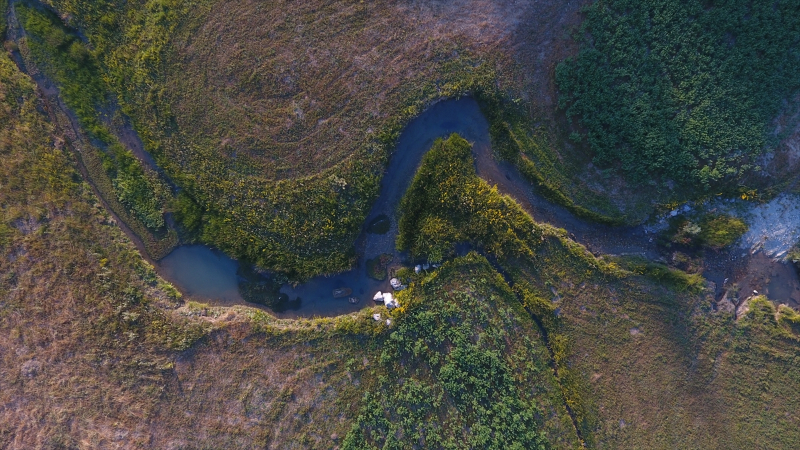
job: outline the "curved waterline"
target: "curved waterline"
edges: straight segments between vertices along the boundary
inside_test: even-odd
[[[636,255],[652,260],[663,260],[654,238],[645,227],[614,227],[586,221],[575,216],[565,208],[544,200],[512,164],[498,160],[493,156],[488,123],[474,98],[464,98],[439,101],[411,121],[403,131],[383,177],[379,196],[365,220],[367,225],[383,214],[390,219],[390,230],[384,234],[361,233],[355,244],[358,259],[354,269],[330,277],[318,276],[296,286],[284,285],[280,291],[293,300],[299,297],[303,301],[298,309],[273,314],[284,318],[342,315],[372,305],[372,296],[377,290],[386,291],[391,290],[388,279],[378,282],[367,275],[366,261],[382,254],[393,254],[395,264],[405,262],[395,248],[397,232],[397,208],[420,164],[422,157],[437,139],[457,133],[471,143],[477,175],[504,194],[511,196],[538,222],[566,229],[573,239],[595,254]],[[238,281],[235,268],[238,263],[225,256],[206,247],[192,246],[200,249],[186,254],[203,261],[188,261],[185,257],[165,258],[159,265],[161,275],[189,297],[220,306],[239,304],[264,308],[259,305],[246,302],[226,288],[203,289],[210,279],[219,279],[220,285],[228,286]],[[723,294],[723,279],[737,280],[743,276],[740,265],[751,258],[738,254],[738,248],[711,256],[706,277],[717,284],[717,297]],[[333,299],[332,290],[349,287],[360,302],[354,305],[345,298]],[[185,271],[199,271],[198,267],[219,267],[220,272],[212,275],[190,274]],[[793,273],[789,285],[800,288],[797,277]],[[768,268],[783,263],[771,261]],[[786,299],[772,298],[781,302]],[[218,291],[226,294],[213,294]]]

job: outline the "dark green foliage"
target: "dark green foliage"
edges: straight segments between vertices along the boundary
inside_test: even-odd
[[[368,224],[366,229],[367,233],[376,234],[385,234],[389,231],[391,226],[391,222],[388,216],[381,214]]]
[[[510,290],[485,259],[473,253],[444,266],[434,278],[415,285],[402,293],[402,301],[409,302],[382,349],[378,387],[365,395],[359,418],[342,444],[343,449],[381,448],[388,449],[434,448],[531,449],[549,448],[547,438],[542,431],[546,403],[557,399],[559,395],[545,394],[553,373],[547,368],[545,347],[532,331],[535,327]],[[506,332],[511,329],[518,330],[512,338]],[[573,437],[568,445],[576,445]],[[566,412],[557,406],[554,411]]]
[[[769,126],[784,102],[800,88],[800,11],[796,1],[756,2],[737,0],[727,2],[602,0],[586,8],[581,34],[581,50],[577,57],[566,60],[557,67],[556,78],[561,94],[559,102],[570,117],[577,117],[598,164],[620,170],[636,183],[660,176],[682,182],[687,186],[707,188],[735,181],[753,168],[753,158],[771,144]]]
[[[446,140],[437,140],[430,151],[424,156],[420,168],[400,204],[401,215],[397,245],[398,249],[409,250],[414,258],[425,258],[434,263],[453,253],[455,243],[467,241],[485,248],[497,256],[531,254],[530,237],[540,232],[530,217],[525,214],[518,205],[498,192],[476,176],[469,143],[458,135],[453,135]]]
[[[187,194],[181,190],[176,197],[172,206],[176,220],[181,223],[185,230],[193,237],[200,229],[202,225],[203,213],[203,209]]]
[[[26,34],[31,37],[28,44],[38,65],[57,82],[64,100],[75,112],[84,126],[100,140],[110,139],[108,131],[103,128],[97,117],[96,108],[106,104],[106,99],[104,86],[99,76],[96,64],[85,49],[77,36],[68,32],[60,23],[59,19],[52,13],[18,4],[16,10]]]
[[[393,261],[393,255],[389,254],[382,254],[375,258],[366,261],[366,268],[368,276],[377,280],[382,280],[386,279],[388,266]]]
[[[240,281],[238,286],[240,294],[245,301],[266,306],[278,312],[283,311],[294,306],[299,306],[301,300],[297,299],[295,302],[291,302],[288,296],[280,292],[280,288],[287,280],[278,274],[271,274],[267,275],[258,272],[252,265],[245,262],[240,262],[237,274]]]

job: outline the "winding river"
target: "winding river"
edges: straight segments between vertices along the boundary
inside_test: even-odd
[[[492,153],[487,121],[473,97],[439,101],[409,123],[402,133],[382,180],[380,195],[367,218],[366,224],[382,215],[389,216],[391,224],[388,233],[380,235],[363,232],[356,241],[358,261],[352,270],[329,277],[319,276],[297,286],[286,285],[280,290],[292,299],[302,298],[300,308],[275,314],[280,317],[332,316],[349,313],[372,304],[371,298],[376,291],[390,289],[388,280],[378,281],[367,276],[366,261],[382,254],[393,254],[395,263],[404,262],[393,246],[397,231],[397,208],[424,155],[431,147],[435,139],[457,133],[472,143],[477,175],[500,191],[516,199],[535,220],[568,230],[572,238],[595,254],[639,255],[651,260],[663,260],[652,234],[648,234],[645,227],[612,227],[582,220],[563,207],[542,198],[513,165],[495,159]],[[236,262],[216,251],[202,246],[182,246],[159,263],[159,273],[190,298],[201,300],[212,305],[227,306],[237,304],[256,305],[244,302],[234,287],[237,283]],[[788,264],[742,254],[740,248],[708,256],[705,276],[717,285],[717,297],[722,296],[724,279],[740,281],[745,292],[756,288],[777,301],[797,307],[800,296],[800,281]],[[351,288],[360,302],[354,305],[343,299],[333,299],[333,288]],[[771,274],[760,278],[763,282],[751,282],[753,270]],[[781,274],[780,286],[776,285],[776,272]]]
[[[388,280],[378,281],[367,276],[366,261],[382,254],[392,254],[396,263],[406,262],[393,246],[397,230],[396,210],[424,155],[431,147],[435,139],[457,133],[472,143],[477,175],[517,201],[537,222],[550,224],[567,230],[573,239],[595,254],[636,254],[651,260],[666,261],[645,227],[612,227],[585,221],[576,217],[563,207],[551,203],[540,196],[513,165],[495,160],[492,153],[487,122],[475,100],[468,97],[439,101],[409,123],[402,133],[383,178],[379,197],[369,214],[366,224],[385,214],[390,220],[389,232],[384,234],[362,233],[355,242],[359,259],[352,270],[330,277],[317,277],[297,286],[285,286],[280,290],[293,300],[301,297],[300,308],[275,314],[280,317],[334,316],[351,312],[372,304],[371,298],[377,290],[390,290]],[[177,248],[155,265],[159,274],[174,285],[189,299],[222,306],[240,304],[256,307],[261,306],[245,302],[239,293],[237,271],[239,263],[218,251],[199,245],[185,245]],[[717,297],[721,297],[727,280],[738,283],[742,293],[758,290],[776,301],[800,308],[800,280],[791,266],[758,253],[752,254],[737,247],[727,251],[706,255],[704,276],[717,284]],[[12,55],[23,72],[29,73],[39,88],[43,98],[53,110],[61,110],[70,121],[62,129],[73,141],[80,142],[82,136],[76,115],[61,101],[58,88],[39,71],[28,72],[20,53],[14,51]],[[119,138],[145,165],[160,170],[145,149],[129,122],[115,130]],[[9,38],[18,42],[23,35],[12,6],[9,10]],[[354,305],[343,299],[333,299],[332,290],[348,287],[361,302]],[[145,256],[144,246],[125,224],[115,217],[123,230]],[[79,167],[83,175],[88,179],[85,168]]]

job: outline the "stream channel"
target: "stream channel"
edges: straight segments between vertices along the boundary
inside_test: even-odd
[[[495,159],[492,153],[487,121],[474,98],[440,100],[411,121],[403,131],[383,177],[380,194],[366,220],[367,225],[382,215],[390,218],[390,230],[384,234],[369,234],[363,229],[355,244],[358,258],[354,269],[337,275],[315,277],[300,285],[286,285],[280,290],[292,300],[302,299],[297,308],[274,314],[280,317],[332,316],[349,313],[373,304],[371,299],[376,290],[390,291],[389,280],[379,281],[367,276],[366,261],[382,254],[392,254],[394,265],[409,263],[394,248],[397,231],[397,208],[424,155],[431,147],[435,139],[458,133],[472,144],[477,175],[517,201],[537,222],[550,224],[568,231],[571,237],[596,255],[638,255],[653,261],[666,262],[667,256],[656,245],[653,233],[643,226],[629,227],[612,227],[582,220],[563,207],[549,202],[539,195],[513,165]],[[181,291],[187,299],[220,306],[244,305],[266,309],[259,305],[245,302],[239,292],[238,262],[218,251],[202,245],[182,245],[155,264],[157,272]],[[733,282],[744,295],[756,289],[776,302],[800,308],[800,280],[791,265],[767,256],[761,252],[734,247],[726,251],[707,255],[704,265],[704,276],[715,283],[717,300]],[[80,144],[83,137],[76,115],[61,101],[58,87],[36,70],[28,71],[18,51],[11,54],[23,72],[29,73],[38,86],[46,103],[54,110],[61,110],[68,119],[61,127],[73,144]],[[114,130],[120,140],[148,167],[161,171],[146,151],[130,123]],[[23,35],[12,4],[8,13],[9,38],[17,42]],[[360,303],[350,304],[346,298],[334,299],[331,292],[337,288],[350,288]],[[145,256],[144,248],[135,235],[115,216],[116,220]],[[85,168],[79,167],[84,177],[88,179]]]
[[[293,300],[299,297],[302,301],[297,309],[274,313],[279,317],[331,316],[349,313],[373,304],[371,298],[376,291],[390,291],[389,280],[379,281],[367,276],[366,261],[382,254],[393,254],[395,264],[408,262],[395,249],[394,243],[397,232],[397,208],[424,155],[436,139],[458,133],[473,145],[473,155],[478,176],[516,200],[537,221],[566,229],[574,239],[596,255],[638,255],[648,259],[666,262],[651,233],[644,226],[628,227],[613,227],[586,221],[576,217],[564,207],[554,204],[542,198],[512,164],[495,159],[492,152],[487,121],[473,97],[439,101],[409,123],[402,133],[382,180],[380,195],[364,223],[370,223],[381,215],[390,217],[391,225],[386,234],[370,234],[363,230],[356,242],[358,261],[352,270],[335,275],[315,277],[297,286],[286,285],[280,290]],[[241,304],[259,307],[243,300],[237,290],[236,262],[219,252],[205,246],[181,246],[159,263],[160,274],[189,296],[213,305],[226,306]],[[711,255],[705,276],[716,283],[716,298],[723,296],[725,279],[743,282],[743,289],[758,288],[775,301],[798,307],[796,296],[800,299],[800,281],[790,265],[757,254],[753,257],[739,248]],[[354,305],[349,303],[346,298],[334,299],[331,292],[337,288],[350,288],[360,302]],[[754,270],[781,273],[779,290],[774,277],[764,276],[758,286],[751,282]]]

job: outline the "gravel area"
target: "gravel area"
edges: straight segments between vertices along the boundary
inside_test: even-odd
[[[748,223],[749,229],[739,242],[741,247],[749,250],[751,254],[760,250],[772,258],[784,258],[789,250],[800,240],[800,197],[796,195],[784,194],[767,203],[755,206],[750,211],[744,218]]]

